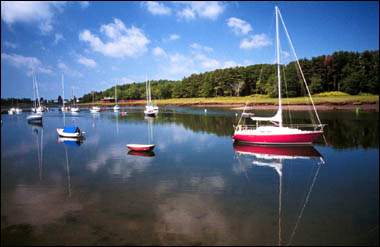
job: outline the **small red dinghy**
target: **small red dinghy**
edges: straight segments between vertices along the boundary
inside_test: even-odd
[[[126,146],[130,149],[134,151],[150,151],[154,149],[155,145],[153,144],[127,144]]]

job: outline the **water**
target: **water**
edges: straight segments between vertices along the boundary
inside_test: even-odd
[[[44,114],[43,127],[28,124],[26,120],[27,112],[17,115],[2,115],[1,142],[1,245],[363,245],[379,245],[379,118],[377,112],[353,112],[337,111],[320,113],[321,121],[328,124],[324,137],[320,137],[314,145],[308,148],[267,148],[233,145],[231,138],[233,131],[232,125],[237,123],[236,111],[221,109],[190,108],[170,107],[161,109],[157,119],[144,119],[142,108],[126,108],[127,116],[107,110],[95,115],[83,110],[77,116],[67,112],[65,120],[62,113],[56,110]],[[64,120],[67,125],[77,124],[86,134],[83,143],[69,143],[59,140],[56,129],[63,126]],[[154,151],[144,156],[134,155],[124,146],[129,143],[149,143],[156,144]],[[308,116],[305,112],[293,112],[293,118],[301,121]]]

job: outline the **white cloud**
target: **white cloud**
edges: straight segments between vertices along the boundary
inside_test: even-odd
[[[53,43],[55,45],[57,45],[59,41],[64,39],[62,34],[58,33],[55,34],[55,39]]]
[[[82,8],[87,8],[89,6],[89,2],[87,1],[80,1],[79,3]]]
[[[234,61],[225,61],[223,64],[223,68],[233,68],[238,66],[242,66]]]
[[[195,19],[196,18],[196,14],[195,11],[189,8],[186,8],[177,13],[178,16],[181,17],[185,18],[187,20]]]
[[[79,40],[89,43],[93,51],[99,52],[106,56],[117,57],[122,58],[130,56],[136,56],[141,54],[147,51],[146,45],[150,42],[144,34],[142,30],[133,26],[130,28],[126,28],[123,22],[119,19],[115,18],[113,23],[106,25],[101,25],[100,32],[104,34],[107,38],[111,40],[110,42],[104,43],[98,36],[94,35],[88,30],[83,30],[79,35]]]
[[[169,56],[170,64],[168,68],[167,67],[167,72],[170,74],[179,74],[183,73],[185,74],[194,73],[195,71],[194,67],[193,69],[194,63],[194,61],[190,58],[178,53],[173,54],[175,55],[171,55]]]
[[[82,64],[88,67],[96,67],[97,65],[97,63],[92,59],[84,57],[81,54],[77,60],[77,62]]]
[[[194,49],[197,53],[198,52],[203,50],[207,52],[212,52],[213,50],[214,49],[206,46],[203,46],[197,43],[194,43],[189,46]]]
[[[176,40],[180,38],[180,36],[176,34],[171,34],[169,38],[169,40]]]
[[[189,5],[177,13],[178,16],[187,19],[187,20],[194,19],[198,16],[202,18],[206,18],[214,20],[224,11],[224,7],[220,2],[216,1],[184,1],[178,3]]]
[[[64,63],[60,61],[59,61],[57,65],[58,68],[62,70],[65,74],[66,75],[68,75],[74,77],[83,77],[83,74],[77,71],[73,70],[70,68]]]
[[[288,59],[290,57],[290,53],[286,51],[283,51],[282,49],[281,54],[283,59]]]
[[[25,68],[28,70],[26,74],[31,75],[34,68],[34,72],[38,72],[48,74],[54,74],[52,70],[49,68],[43,65],[42,64],[37,58],[33,57],[26,57],[21,55],[15,54],[11,54],[1,53],[1,59],[5,61],[18,68]]]
[[[163,49],[159,47],[155,47],[152,52],[154,56],[166,56],[166,53]]]
[[[4,46],[10,48],[16,49],[17,47],[17,45],[13,43],[6,41],[4,41]]]
[[[171,13],[171,9],[167,7],[163,4],[153,1],[148,1],[142,4],[147,8],[148,11],[154,15],[170,15]]]
[[[29,1],[1,1],[1,19],[10,26],[14,23],[18,22],[25,23],[37,23],[39,27],[42,32],[49,32],[53,30],[53,26],[52,24],[55,11],[61,11],[66,2]]]
[[[181,37],[177,34],[171,34],[169,37],[161,39],[164,41],[162,42],[165,42],[179,39]]]
[[[231,27],[235,34],[239,35],[240,34],[246,34],[250,31],[252,30],[251,25],[245,21],[234,17],[230,17],[232,18],[227,19],[227,24],[230,28]]]
[[[240,44],[240,48],[243,49],[259,48],[271,45],[272,43],[270,39],[264,34],[257,34],[255,35],[251,35],[250,38],[251,38],[250,40],[246,38],[242,40],[242,41]]]

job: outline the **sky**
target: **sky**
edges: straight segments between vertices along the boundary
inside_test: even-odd
[[[38,84],[39,95],[45,99],[56,99],[63,94],[62,85],[62,73],[64,77],[64,98],[80,97],[92,91],[102,91],[116,85],[162,79],[180,80],[193,74],[225,68],[275,62],[276,56],[275,7],[277,3],[295,49],[297,57],[310,59],[317,56],[332,54],[336,51],[347,51],[360,52],[379,49],[379,2],[352,1],[300,2],[243,1],[149,2],[98,1],[60,2],[27,2],[1,1],[1,98],[33,98],[33,88],[32,75],[34,70]],[[295,61],[280,22],[281,63]]]

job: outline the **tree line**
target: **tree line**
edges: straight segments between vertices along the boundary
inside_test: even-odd
[[[255,94],[269,95],[271,97],[278,97],[276,64],[257,64],[244,67],[240,66],[233,68],[217,69],[213,71],[197,74],[193,74],[178,81],[162,80],[158,80],[150,81],[152,99],[184,98],[201,97],[230,96],[245,96]],[[339,91],[354,95],[361,93],[379,94],[379,50],[374,51],[355,52],[341,51],[335,52],[331,55],[324,55],[308,59],[304,58],[299,60],[304,75],[309,88],[312,94],[334,91]],[[284,79],[282,89],[282,95],[286,94],[290,97],[305,96],[305,90],[300,73],[297,66],[297,63],[293,61],[286,65],[281,65],[281,78]],[[146,98],[146,86],[145,82],[136,82],[129,84],[117,85],[117,96],[118,100],[129,100],[142,99]],[[115,88],[112,87],[104,91],[94,92],[95,101],[99,101],[106,97],[115,97]],[[92,102],[92,91],[79,99],[81,103]],[[9,105],[11,99],[2,99],[2,105]],[[62,103],[62,98],[57,100]]]
[[[229,96],[244,96],[254,94],[262,94],[274,97],[278,97],[277,86],[277,69],[275,64],[257,64],[244,67],[242,66],[233,68],[219,69],[213,71],[197,74],[193,74],[179,81],[159,80],[151,81],[152,99],[158,99],[202,97]],[[342,51],[336,52],[331,55],[324,55],[307,59],[303,59],[299,60],[304,75],[309,88],[312,94],[333,91],[339,91],[354,95],[361,93],[379,94],[379,50],[376,51],[352,52]],[[286,65],[281,65],[281,76],[286,84],[282,89],[282,94],[287,93],[288,97],[304,96],[304,91],[301,74],[298,69],[296,62],[291,62]],[[146,87],[145,82],[120,85],[117,86],[117,98],[129,100],[132,99],[144,99],[146,96]],[[105,97],[114,97],[114,86],[104,91],[94,93],[95,100],[97,101]],[[92,93],[83,95],[80,102],[92,102]]]

